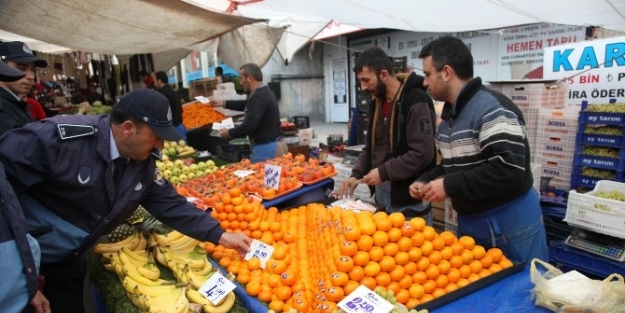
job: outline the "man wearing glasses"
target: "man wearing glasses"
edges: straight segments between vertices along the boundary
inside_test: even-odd
[[[141,205],[163,223],[196,239],[223,245],[244,254],[249,250],[250,239],[242,233],[226,233],[210,215],[196,208],[176,191],[168,181],[164,180],[155,165],[165,140],[178,142],[183,136],[174,128],[167,98],[155,90],[139,89],[122,97],[109,115],[93,116],[84,115],[60,116],[27,125],[20,129],[10,131],[0,139],[0,161],[5,164],[6,174],[21,203],[30,234],[38,240],[42,251],[41,272],[47,280],[43,292],[50,301],[52,312],[84,312],[82,297],[85,270],[83,253],[89,249],[103,236],[125,221]]]

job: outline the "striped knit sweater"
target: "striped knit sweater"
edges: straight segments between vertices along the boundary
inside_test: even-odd
[[[525,123],[521,111],[506,96],[483,86],[480,78],[475,78],[467,83],[460,93],[455,105],[446,102],[441,116],[442,120],[436,135],[436,144],[442,156],[442,162],[433,170],[419,177],[418,181],[428,182],[444,175],[444,188],[456,211],[462,214],[471,214],[486,211],[511,201],[526,193],[532,187],[533,181],[530,165],[530,149],[525,133]]]

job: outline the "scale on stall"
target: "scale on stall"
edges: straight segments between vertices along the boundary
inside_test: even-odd
[[[578,228],[573,228],[573,230],[565,242],[568,245],[603,257],[621,262],[625,262],[625,239],[618,238],[593,232]]]
[[[364,148],[364,144],[362,145],[349,146],[344,149],[345,153],[345,154],[341,163],[347,166],[351,167],[355,165],[358,159],[358,157],[363,149]]]

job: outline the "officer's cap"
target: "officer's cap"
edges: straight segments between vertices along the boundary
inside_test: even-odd
[[[145,88],[132,91],[121,97],[114,109],[122,111],[140,121],[147,123],[156,136],[168,141],[178,141],[183,139],[182,135],[173,125],[172,115],[168,99],[160,93],[152,89]]]
[[[5,82],[11,82],[16,81],[20,79],[26,75],[21,71],[14,68],[0,61],[0,81]]]
[[[9,60],[19,64],[27,64],[34,63],[35,66],[42,68],[47,67],[47,63],[45,60],[37,58],[33,52],[25,43],[18,41],[11,42],[4,42],[0,43],[0,58],[4,61]]]

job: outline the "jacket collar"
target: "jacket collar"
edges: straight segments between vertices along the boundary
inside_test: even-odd
[[[459,94],[454,105],[454,103],[445,102],[443,109],[441,113],[441,119],[445,120],[455,116],[459,114],[459,113],[469,101],[480,89],[483,85],[480,77],[476,77],[468,82],[462,89]]]

